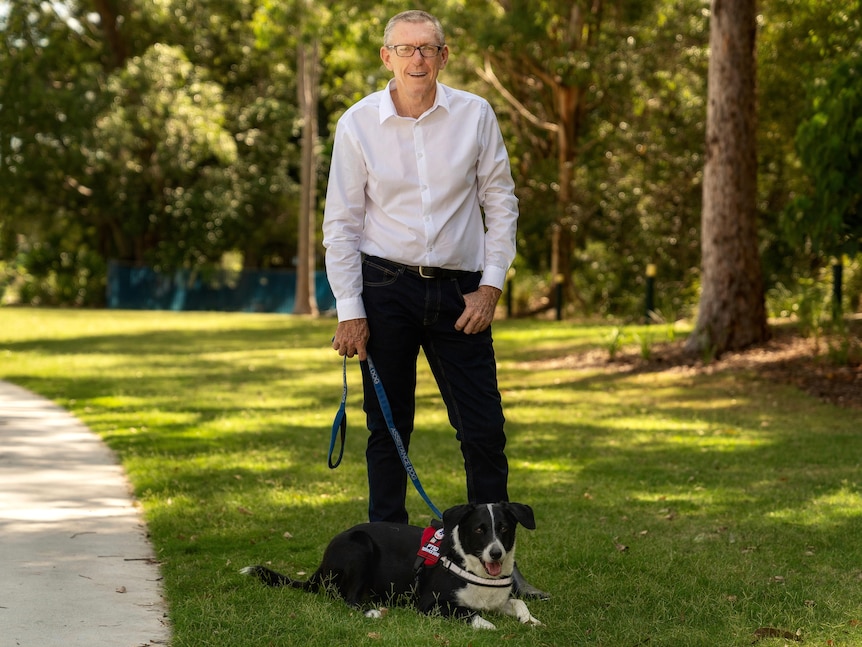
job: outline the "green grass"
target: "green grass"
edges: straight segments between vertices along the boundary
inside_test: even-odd
[[[559,360],[590,348],[606,349],[613,327],[530,321],[502,321],[495,325],[500,383],[506,405],[511,497],[534,507],[538,528],[519,535],[519,561],[531,581],[554,594],[552,601],[528,603],[544,626],[532,628],[495,616],[498,632],[480,632],[451,621],[394,608],[380,621],[369,620],[328,598],[287,590],[268,590],[236,572],[241,566],[264,561],[290,574],[313,571],[330,536],[366,518],[363,417],[357,363],[349,364],[348,438],[344,463],[334,472],[325,466],[330,428],[341,394],[341,363],[328,344],[335,322],[273,315],[0,309],[0,377],[41,393],[77,414],[118,453],[141,501],[162,568],[176,647],[295,645],[453,646],[457,645],[750,646],[759,627],[801,632],[807,645],[862,645],[862,431],[859,412],[827,406],[787,386],[762,381],[752,374],[631,373]],[[429,495],[440,508],[462,502],[465,497],[460,453],[428,370],[422,367],[412,457]],[[408,503],[414,522],[425,523],[431,514],[413,491]],[[787,645],[783,638],[763,638],[758,645]]]

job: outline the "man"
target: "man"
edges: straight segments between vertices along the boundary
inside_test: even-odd
[[[507,152],[493,110],[484,98],[439,84],[437,77],[450,58],[440,21],[423,11],[407,11],[394,16],[385,28],[380,57],[393,76],[386,89],[367,96],[346,111],[337,124],[323,226],[327,273],[336,301],[338,322],[332,347],[342,356],[372,357],[391,405],[394,422],[407,448],[414,425],[417,356],[422,347],[440,389],[464,456],[468,500],[477,503],[508,501],[504,422],[490,327],[507,272],[515,256],[515,237],[518,212]],[[369,486],[369,520],[407,523],[406,498],[407,477],[381,411],[367,367],[363,361],[364,408],[370,433],[366,452]]]

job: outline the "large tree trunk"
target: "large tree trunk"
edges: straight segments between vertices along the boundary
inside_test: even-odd
[[[301,192],[299,216],[299,230],[296,297],[293,314],[318,314],[315,290],[315,266],[316,166],[316,150],[318,133],[319,59],[319,46],[316,40],[310,43],[300,42],[298,49],[298,88],[300,108],[303,115],[301,154]]]
[[[712,0],[711,7],[706,149],[703,190],[702,235],[702,290],[696,328],[686,345],[689,350],[716,357],[725,351],[744,348],[765,341],[769,336],[765,311],[763,282],[758,243],[756,209],[756,72],[755,41],[756,17],[755,0]]]

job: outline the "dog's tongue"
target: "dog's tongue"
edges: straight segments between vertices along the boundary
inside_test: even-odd
[[[499,562],[488,562],[483,564],[487,573],[492,577],[496,577],[500,575],[502,570],[502,564]]]

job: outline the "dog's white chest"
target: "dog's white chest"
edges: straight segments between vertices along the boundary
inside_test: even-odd
[[[458,602],[463,606],[477,610],[500,610],[508,601],[511,595],[511,587],[497,588],[467,584],[464,588],[457,592],[457,596]]]

